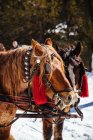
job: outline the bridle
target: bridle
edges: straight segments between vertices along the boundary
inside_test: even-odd
[[[82,62],[81,58],[77,56],[76,57],[73,53],[73,49],[71,53],[71,49],[69,50],[67,50],[67,52],[62,50],[62,52],[60,51],[59,53],[61,57],[62,57],[65,64],[65,66],[66,74],[67,78],[72,86],[75,93],[80,93],[81,89],[81,87],[82,83],[80,85],[78,90],[77,91],[75,87],[77,86],[75,86],[76,82],[75,79],[76,79],[74,75],[74,79],[72,75],[70,78],[70,71],[69,67],[70,68],[74,70],[70,70],[74,72],[72,73],[75,74],[77,70],[80,66],[80,65]],[[84,67],[83,69],[85,70]],[[82,80],[80,81],[82,82]]]
[[[30,87],[29,86],[31,82],[34,75],[34,74],[38,73],[38,70],[40,70],[40,62],[41,62],[39,58],[38,59],[38,55],[36,58],[36,62],[31,73],[30,72],[31,67],[30,64],[30,60],[32,52],[32,47],[28,48],[28,49],[25,54],[24,61],[24,75],[25,77],[24,78],[27,83],[28,81],[28,90]],[[62,103],[63,104],[66,106],[64,102],[61,95],[59,94],[63,92],[63,93],[66,92],[70,92],[74,89],[70,88],[68,88],[63,90],[59,90],[57,91],[54,87],[50,81],[47,77],[44,71],[43,78],[44,84],[49,88],[51,89],[54,94],[53,95],[52,100],[56,99],[54,98],[59,98],[59,100],[62,100],[61,102],[57,103],[57,106]],[[52,53],[51,56],[53,60],[53,57],[57,57]],[[46,65],[46,70],[44,70],[48,72],[47,66]]]
[[[75,57],[70,58],[70,61],[73,68],[73,72],[75,76],[74,80],[75,86],[78,83],[79,84],[79,88],[74,90],[75,92],[80,93],[81,92],[82,78],[84,72],[85,73],[85,68],[84,68],[83,64],[80,58],[78,59]],[[76,74],[77,72],[79,72],[79,75]],[[82,72],[82,75],[80,74]],[[78,76],[80,76],[78,77]],[[82,65],[82,66],[81,65]],[[78,70],[79,70],[79,71]],[[78,78],[79,78],[79,79]]]
[[[31,86],[30,88],[31,81],[34,75],[38,70],[40,66],[40,62],[41,62],[39,58],[37,56],[36,58],[36,62],[31,73],[30,74],[31,65],[30,67],[30,62],[32,51],[33,50],[32,47],[29,47],[25,54],[24,61],[24,77],[23,82],[29,83],[28,84],[28,95],[30,100],[29,101],[29,108],[32,109],[32,101],[31,97],[32,99],[31,90]],[[65,105],[66,108],[66,106],[63,100],[61,95],[60,94],[60,93],[69,92],[73,90],[71,89],[70,88],[58,91],[56,90],[50,81],[47,77],[45,73],[44,72],[43,79],[46,86],[47,84],[47,87],[51,89],[54,94],[52,99],[53,101],[55,97],[56,99],[59,98],[59,100],[56,104],[55,107],[57,107],[60,105]],[[0,125],[0,127],[6,127],[12,124],[18,119],[21,117],[19,117],[17,118],[11,122],[7,125]],[[8,100],[12,103],[17,107],[21,108],[19,104],[18,106],[15,101],[14,103],[12,102],[11,101],[12,96],[11,98],[7,96]],[[29,111],[27,108],[27,110],[23,108],[22,109],[26,111],[22,114],[20,115],[22,116]],[[58,107],[57,110],[56,110],[58,113]],[[54,56],[52,53],[52,57]]]

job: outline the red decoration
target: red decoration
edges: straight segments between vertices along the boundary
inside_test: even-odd
[[[34,100],[37,105],[41,105],[47,103],[47,97],[46,97],[44,85],[42,80],[40,76],[36,74],[35,76],[34,74],[33,81],[33,94]]]
[[[82,78],[82,84],[81,91],[81,95],[79,96],[84,97],[88,97],[89,96],[88,89],[88,79],[85,73]]]

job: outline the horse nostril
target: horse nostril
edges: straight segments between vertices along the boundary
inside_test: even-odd
[[[71,95],[69,95],[68,98],[69,101],[73,100],[72,99]]]

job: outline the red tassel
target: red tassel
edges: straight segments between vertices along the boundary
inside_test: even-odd
[[[85,73],[82,78],[82,84],[81,91],[81,95],[79,96],[84,97],[88,97],[89,96],[88,89],[88,79]]]
[[[33,78],[33,94],[34,100],[37,105],[39,105],[47,103],[47,97],[46,97],[44,85],[41,78],[39,77],[41,76],[35,75]]]

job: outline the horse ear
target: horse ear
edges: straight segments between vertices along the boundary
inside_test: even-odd
[[[51,47],[53,43],[52,42],[51,38],[47,38],[45,41],[45,45],[50,45]]]
[[[79,56],[81,51],[81,43],[79,41],[76,45],[76,46],[73,52],[74,55]]]
[[[43,53],[42,47],[36,40],[32,39],[31,45],[35,48],[36,55],[42,55]]]
[[[36,40],[32,39],[31,45],[34,47],[38,47],[41,46]]]

